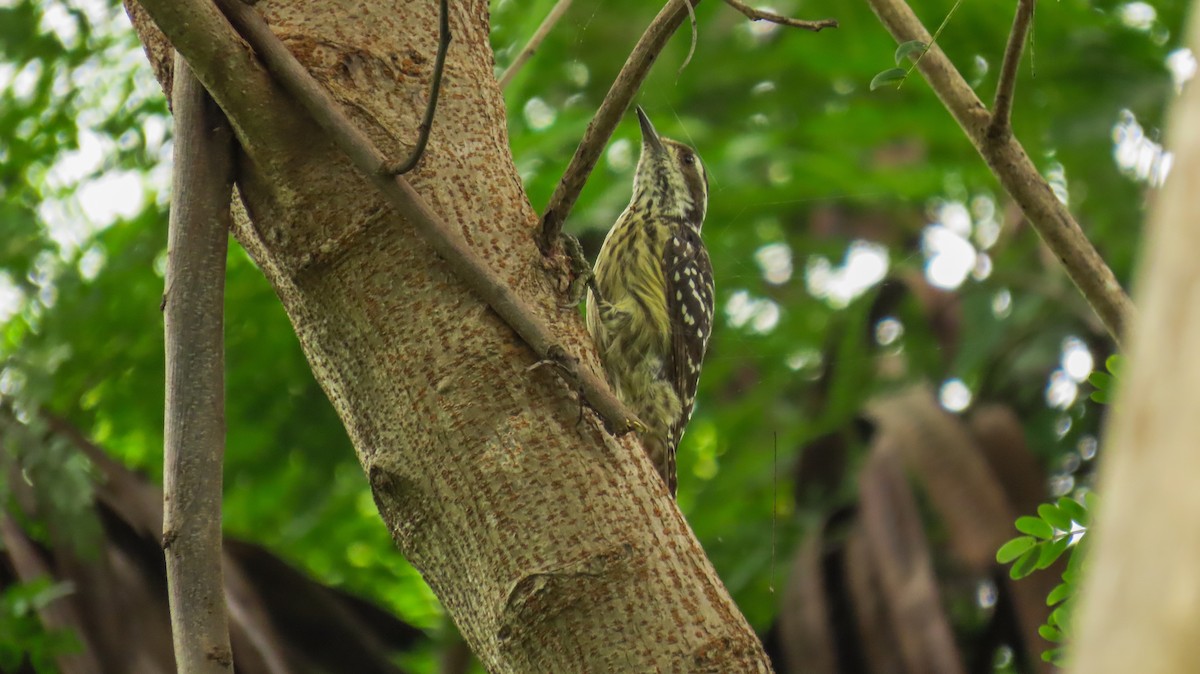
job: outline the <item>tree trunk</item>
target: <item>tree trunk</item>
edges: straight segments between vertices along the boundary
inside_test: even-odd
[[[1200,191],[1200,89],[1194,79],[1173,106],[1166,140],[1175,157],[1170,174],[1152,209],[1136,287],[1140,313],[1134,321],[1129,361],[1105,440],[1106,449],[1099,487],[1101,505],[1080,609],[1074,671],[1089,674],[1128,672],[1163,674],[1196,671],[1200,658],[1200,585],[1196,574],[1200,564],[1200,491],[1195,484],[1200,468],[1200,416],[1196,412],[1197,388],[1200,384],[1200,309],[1200,270],[1195,257],[1200,245],[1200,221],[1197,217],[1196,196]],[[1200,13],[1193,5],[1187,41],[1193,49],[1200,48]]]
[[[210,2],[143,0],[126,3],[161,82],[169,88],[169,46],[179,50],[228,116],[241,144],[235,236],[266,274],[286,307],[310,363],[351,436],[381,512],[401,551],[423,574],[486,667],[493,672],[768,671],[758,639],[736,608],[634,437],[613,438],[590,412],[581,416],[575,395],[550,366],[531,369],[537,357],[444,263],[266,74]],[[438,112],[426,153],[415,171],[405,176],[435,212],[452,225],[586,367],[600,370],[576,310],[560,308],[564,260],[543,258],[534,243],[538,220],[524,193],[509,150],[504,105],[494,77],[486,0],[457,0],[450,5],[451,42]],[[412,147],[426,102],[437,38],[437,3],[433,0],[287,3],[265,0],[254,8],[383,152],[401,157]]]

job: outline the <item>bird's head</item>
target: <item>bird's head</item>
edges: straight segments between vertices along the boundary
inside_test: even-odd
[[[706,172],[696,151],[683,143],[660,137],[646,114],[639,105],[636,110],[642,134],[642,148],[634,179],[633,203],[666,217],[679,218],[699,230],[706,214],[708,185]]]

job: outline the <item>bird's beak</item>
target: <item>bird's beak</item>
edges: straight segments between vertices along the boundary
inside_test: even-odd
[[[638,117],[643,143],[643,147],[649,147],[657,154],[663,153],[665,149],[656,130],[647,115],[641,107],[637,105],[636,112]]]

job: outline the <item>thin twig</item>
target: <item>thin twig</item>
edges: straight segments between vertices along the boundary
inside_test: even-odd
[[[423,154],[429,139],[435,114],[441,86],[446,55],[452,38],[449,27],[448,8],[448,0],[440,0],[439,43],[434,65],[429,98],[424,116],[419,128],[418,140],[409,158],[386,169],[386,173],[393,175],[401,175],[410,171],[416,166]]]
[[[526,44],[513,60],[500,77],[498,81],[501,89],[505,89],[517,73],[534,54],[559,20],[571,5],[572,0],[559,0],[547,15]]]
[[[691,34],[691,40],[689,46],[689,50],[685,58],[681,64],[677,72],[677,77],[682,74],[694,55],[696,47],[698,43],[698,23],[694,6],[690,3],[685,3],[684,5],[688,11]]]
[[[728,5],[742,14],[752,21],[764,20],[776,24],[818,32],[825,28],[838,28],[838,21],[834,19],[814,20],[803,20],[786,17],[769,11],[753,8],[737,0],[724,0]]]
[[[1016,80],[1020,61],[1030,28],[1036,0],[1019,0],[1014,20],[1002,62],[989,132],[993,137],[1007,133],[1010,129],[1011,113]]]
[[[539,246],[544,253],[549,253],[556,245],[564,223],[597,161],[659,54],[688,14],[685,4],[697,5],[701,0],[668,0],[667,4],[652,21],[630,54],[589,125],[571,161],[559,182],[543,214]]]
[[[918,40],[930,45],[918,67],[944,105],[963,129],[989,167],[1057,258],[1061,261],[1068,275],[1100,318],[1118,345],[1124,337],[1124,329],[1134,311],[1133,304],[1110,269],[1064,205],[1060,202],[1018,141],[1010,134],[998,137],[988,135],[992,116],[966,81],[937,44],[931,44],[931,36],[904,0],[867,0],[879,19],[899,43]]]
[[[937,43],[940,36],[949,23],[953,15],[961,5],[964,0],[955,0],[955,4],[949,10],[938,27],[933,34],[931,41],[924,46],[908,68],[905,70],[904,75],[897,84],[897,91],[901,88],[903,84],[911,74],[919,65],[921,60],[928,51],[930,46]]]
[[[175,150],[173,192],[169,221],[166,283],[172,290],[165,307],[166,384],[163,537],[177,671],[186,674],[217,674],[233,672],[222,570],[221,521],[222,463],[225,442],[223,324],[224,282],[230,218],[229,204],[233,182],[233,134],[225,118],[178,52],[174,61],[173,110],[175,121]]]
[[[451,227],[434,212],[402,176],[384,175],[378,169],[385,161],[380,152],[364,134],[354,126],[323,88],[280,41],[256,12],[239,0],[217,0],[230,22],[261,58],[271,73],[329,135],[331,140],[346,153],[353,163],[378,189],[404,220],[410,223],[465,284],[482,299],[530,346],[540,359],[556,359],[569,382],[582,392],[585,400],[599,415],[612,432],[622,434],[642,427],[636,416],[629,412],[602,381],[589,370],[580,367],[577,358],[555,358],[564,351],[530,308],[467,244],[460,231]]]

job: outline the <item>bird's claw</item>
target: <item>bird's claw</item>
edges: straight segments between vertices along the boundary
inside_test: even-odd
[[[590,287],[595,293],[594,275],[591,265],[584,254],[582,247],[577,238],[567,233],[560,233],[560,243],[568,258],[572,279],[567,289],[567,300],[559,306],[564,309],[577,307]]]
[[[642,435],[648,432],[648,427],[637,418],[628,418],[626,422],[628,429],[641,435]]]

